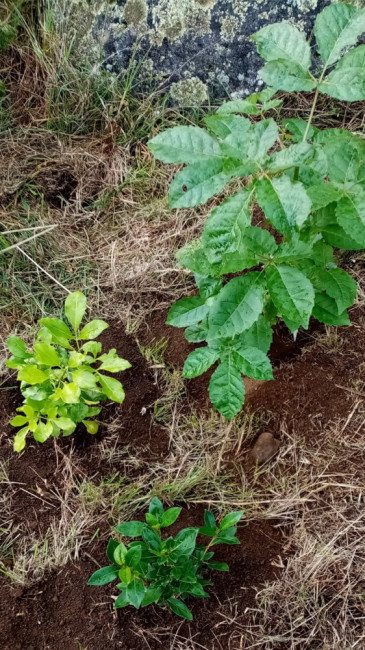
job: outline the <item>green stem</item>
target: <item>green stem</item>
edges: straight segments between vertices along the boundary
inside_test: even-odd
[[[303,137],[303,142],[305,142],[307,138],[308,134],[312,121],[318,98],[319,92],[319,85],[322,81],[325,73],[326,71],[326,66],[325,66],[318,81],[318,82],[315,93],[311,110],[306,127]]]

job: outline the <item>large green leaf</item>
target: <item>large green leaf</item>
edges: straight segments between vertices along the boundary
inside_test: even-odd
[[[264,178],[258,181],[256,185],[256,191],[257,201],[265,213],[266,217],[273,225],[277,230],[287,236],[291,236],[296,226],[300,228],[308,217],[311,209],[311,201],[302,183],[292,181],[285,175],[279,177],[275,177],[270,179]]]
[[[268,231],[256,226],[248,226],[243,233],[242,239],[237,248],[231,252],[224,253],[222,256],[222,261],[220,269],[222,274],[233,273],[255,266],[260,261],[264,261],[269,258],[274,254],[277,247],[274,237]]]
[[[257,49],[260,55],[267,61],[272,61],[280,59],[296,63],[304,69],[309,69],[311,62],[311,56],[310,47],[306,40],[305,35],[294,26],[286,21],[265,26],[251,37],[257,44]]]
[[[315,287],[321,289],[322,291],[326,291],[327,295],[334,299],[337,306],[337,310],[338,314],[342,314],[346,309],[353,305],[358,288],[356,283],[352,277],[342,269],[338,268],[331,268],[327,269],[318,269],[315,274]]]
[[[131,604],[138,609],[142,602],[144,595],[146,591],[146,588],[143,583],[140,579],[133,579],[128,585],[126,589],[126,596]]]
[[[271,298],[284,320],[287,319],[299,324],[304,328],[308,328],[309,319],[313,309],[315,293],[311,283],[303,273],[297,269],[283,264],[275,266],[269,266],[266,270],[267,283]]]
[[[273,379],[272,367],[269,359],[264,352],[257,348],[253,347],[240,347],[235,349],[235,350],[232,354],[235,364],[243,374],[258,380],[269,380]]]
[[[72,378],[74,383],[81,388],[96,389],[96,376],[92,371],[85,367],[81,367],[72,373]]]
[[[270,84],[279,90],[284,90],[289,92],[300,91],[312,91],[316,86],[316,82],[311,76],[309,72],[300,65],[291,61],[281,60],[275,60],[268,63],[259,71],[259,75],[265,83]]]
[[[39,322],[50,331],[52,335],[59,339],[64,339],[67,341],[73,339],[73,334],[65,323],[59,319],[55,318],[42,318]]]
[[[365,45],[361,45],[346,54],[339,62],[334,70],[320,83],[318,87],[321,92],[337,99],[350,102],[359,101],[365,99]]]
[[[360,250],[364,247],[362,243],[357,242],[351,235],[347,233],[339,223],[337,219],[336,212],[337,207],[336,203],[332,203],[318,210],[313,214],[313,221],[315,230],[321,232],[322,235],[325,241],[332,246],[347,250]],[[346,211],[343,216],[346,217]]]
[[[306,189],[306,191],[312,202],[313,211],[326,206],[333,202],[337,201],[341,198],[342,194],[340,189],[330,182],[312,186]]]
[[[350,325],[351,323],[347,311],[340,314],[338,312],[336,301],[328,295],[323,293],[317,293],[315,299],[315,304],[313,310],[313,316],[321,322],[329,325],[338,326]]]
[[[288,118],[283,120],[283,125],[292,135],[292,139],[294,142],[303,144],[303,138],[304,134],[307,130],[308,121],[298,118]],[[312,139],[318,131],[318,129],[312,125],[308,128],[307,136],[307,140],[312,140]]]
[[[176,598],[169,598],[168,597],[167,602],[173,612],[179,616],[187,620],[191,621],[193,620],[193,616],[191,612],[185,604],[180,600]]]
[[[222,160],[217,159],[206,160],[190,165],[177,174],[170,185],[169,200],[169,204],[170,208],[182,208],[193,207],[204,203],[210,198],[221,191],[233,174],[224,172]]]
[[[11,336],[7,338],[7,345],[9,350],[13,356],[19,359],[24,359],[29,356],[26,351],[26,345],[23,340],[16,336]]]
[[[184,298],[178,301],[171,306],[167,317],[166,324],[177,327],[187,327],[200,322],[208,314],[210,307],[205,304],[205,300],[199,296],[192,296],[194,297]]]
[[[339,224],[352,239],[354,239],[359,247],[365,248],[365,192],[363,192],[349,197],[344,197],[338,202],[336,210],[336,218]]]
[[[20,369],[18,375],[18,379],[32,385],[40,384],[48,380],[48,374],[39,369],[36,365],[27,365]]]
[[[241,409],[244,402],[245,393],[245,389],[240,370],[234,366],[231,356],[219,365],[212,376],[209,385],[209,392],[210,398],[213,404],[224,417],[229,420],[233,418]]]
[[[102,320],[98,319],[94,319],[85,325],[82,329],[79,335],[79,340],[92,340],[98,337],[103,331],[109,327],[108,323]]]
[[[202,236],[202,243],[206,249],[206,253],[209,261],[213,263],[221,261],[222,253],[233,248],[237,248],[242,238],[244,230],[251,223],[251,215],[249,209],[251,194],[244,189],[227,199],[212,211],[205,225]]]
[[[42,365],[51,366],[60,366],[60,359],[56,350],[52,345],[47,343],[38,341],[34,345],[34,356],[37,362]]]
[[[118,572],[118,566],[109,566],[97,570],[90,578],[87,584],[94,586],[99,586],[107,584],[111,582],[117,578]]]
[[[117,380],[113,378],[97,373],[98,380],[102,388],[105,395],[110,399],[118,403],[122,403],[125,398],[125,393],[122,384]]]
[[[232,133],[239,133],[241,137],[251,129],[251,121],[241,116],[234,115],[214,114],[216,115],[205,116],[204,121],[208,128],[210,130],[220,138],[224,139]]]
[[[77,404],[80,399],[81,391],[80,387],[73,382],[68,383],[64,383],[63,387],[57,388],[54,394],[54,399],[63,401],[66,404]]]
[[[209,275],[213,276],[219,274],[219,265],[215,265],[210,263],[202,246],[200,239],[195,239],[178,250],[175,256],[178,263],[182,266],[189,269],[195,273],[202,275]]]
[[[221,290],[211,308],[209,315],[209,336],[212,338],[233,336],[242,332],[250,328],[257,319],[263,308],[263,301],[265,289],[263,274],[259,272],[250,272],[243,276],[234,278]]]
[[[259,349],[266,354],[270,348],[273,336],[273,332],[269,322],[261,314],[253,325],[239,337],[240,345],[243,347],[253,347]]]
[[[177,126],[166,130],[159,134],[149,141],[148,145],[155,157],[165,163],[198,163],[207,158],[221,158],[221,153],[219,143],[202,128],[195,126]]]
[[[236,175],[244,176],[255,172],[260,168],[260,164],[266,159],[267,151],[274,145],[278,138],[278,128],[276,122],[271,118],[253,124],[243,130],[239,129],[234,131],[228,136],[224,140],[221,145],[222,151],[228,156],[242,161],[242,167]]]
[[[289,168],[302,165],[313,156],[313,146],[307,142],[300,142],[300,143],[291,145],[272,154],[268,163],[267,168],[276,173],[277,172],[284,171]]]
[[[314,32],[319,52],[324,63],[328,67],[334,64],[340,57],[344,49],[355,44],[358,38],[365,30],[365,9],[357,10],[354,6],[344,3],[335,3],[327,7],[317,16],[314,28]]]
[[[190,353],[185,362],[183,370],[183,377],[190,378],[196,377],[207,371],[219,357],[219,352],[213,348],[205,347],[197,349]]]
[[[77,291],[68,295],[65,302],[65,314],[69,322],[73,328],[76,333],[86,311],[86,298],[82,292]]]

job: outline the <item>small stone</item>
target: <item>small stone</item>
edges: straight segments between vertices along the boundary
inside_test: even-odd
[[[274,438],[273,434],[269,432],[263,432],[258,438],[255,444],[250,453],[251,458],[255,464],[262,465],[274,456],[277,452],[279,448],[281,443],[278,439]]]

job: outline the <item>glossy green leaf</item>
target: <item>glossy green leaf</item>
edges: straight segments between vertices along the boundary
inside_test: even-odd
[[[65,383],[62,388],[59,388],[55,391],[54,396],[56,400],[62,400],[66,404],[77,404],[79,400],[81,394],[81,390],[79,386],[78,386],[73,382]]]
[[[155,587],[150,586],[146,591],[143,598],[141,605],[144,607],[149,605],[153,603],[157,603],[158,602],[160,598],[162,593],[162,589],[160,587],[154,586]]]
[[[264,352],[257,348],[253,347],[242,347],[237,348],[232,352],[233,360],[235,364],[242,374],[258,380],[272,380],[273,378],[272,367],[269,359]]]
[[[350,250],[360,250],[364,247],[362,243],[355,240],[351,235],[347,233],[339,223],[337,219],[337,211],[335,202],[315,212],[313,218],[317,230],[321,232],[325,241],[335,247]],[[346,210],[343,214],[344,221],[346,218]]]
[[[51,344],[43,342],[36,342],[34,345],[34,355],[35,359],[40,365],[44,365],[52,367],[59,367],[61,364],[59,356],[55,348]]]
[[[100,569],[95,572],[90,578],[87,584],[93,586],[99,586],[107,584],[111,582],[116,579],[118,574],[118,570],[119,570],[117,566],[109,566]]]
[[[350,275],[340,268],[330,268],[328,269],[318,269],[315,276],[316,282],[315,286],[324,291],[326,291],[326,294],[335,300],[338,314],[342,314],[345,310],[353,305],[358,289],[356,282]]]
[[[77,332],[86,311],[86,298],[82,292],[77,291],[68,295],[65,302],[65,314],[67,319],[73,328],[74,331]]]
[[[176,521],[179,516],[181,512],[181,507],[174,507],[168,509],[162,514],[160,522],[162,528],[163,527],[167,527],[171,525]]]
[[[98,432],[99,428],[99,426],[97,422],[90,420],[82,420],[83,423],[86,429],[89,434],[94,435]]]
[[[169,199],[169,205],[171,209],[193,207],[205,203],[210,198],[221,191],[233,174],[224,172],[222,160],[219,159],[207,160],[187,166],[175,176],[170,186]]]
[[[230,571],[229,570],[229,568],[228,564],[219,562],[209,562],[209,568],[215,570],[226,572]]]
[[[216,298],[214,303],[211,308],[209,315],[209,336],[212,338],[233,336],[242,332],[250,328],[257,319],[263,308],[263,301],[265,289],[263,281],[263,275],[258,272],[252,272],[243,276],[234,278],[223,288]]]
[[[124,561],[127,566],[133,568],[137,568],[141,560],[142,551],[142,547],[140,546],[134,546],[130,548],[129,548],[125,556]]]
[[[241,376],[241,372],[234,366],[231,358],[229,358],[220,364],[212,375],[209,385],[209,393],[211,401],[218,411],[228,420],[232,419],[241,409],[244,402],[245,392],[244,384]]]
[[[199,296],[192,296],[194,297],[184,298],[173,304],[169,310],[166,323],[176,327],[186,327],[197,323],[203,320],[208,313],[210,308],[205,303],[204,299]]]
[[[198,163],[207,158],[220,158],[221,155],[219,143],[203,129],[196,126],[177,126],[166,130],[159,134],[149,141],[148,146],[155,157],[165,163]]]
[[[114,603],[114,608],[116,609],[123,608],[129,605],[130,604],[125,592],[124,591],[120,594],[119,594]]]
[[[202,324],[189,326],[185,331],[185,337],[187,341],[196,343],[205,341],[207,337],[208,333],[208,329],[207,324],[200,323]]]
[[[204,520],[205,526],[209,528],[214,529],[216,528],[216,521],[214,516],[213,513],[208,510],[205,510],[204,513]]]
[[[174,598],[168,598],[167,602],[173,612],[182,618],[192,621],[193,620],[193,616],[191,612],[188,608],[181,600]]]
[[[98,337],[103,331],[109,327],[109,326],[104,320],[94,319],[85,325],[81,330],[78,338],[81,340],[92,340]]]
[[[270,348],[273,336],[273,332],[269,322],[265,318],[264,316],[260,315],[253,325],[241,335],[239,340],[242,346],[257,348],[266,354]]]
[[[12,426],[17,427],[25,425],[28,421],[29,418],[25,416],[17,415],[8,423],[12,425]]]
[[[125,558],[127,553],[127,548],[123,543],[119,543],[114,549],[113,558],[114,563],[115,563],[120,566],[123,566],[125,562]]]
[[[75,384],[81,388],[88,388],[92,389],[96,388],[96,383],[97,379],[94,373],[90,370],[85,367],[81,367],[72,373],[72,379]]]
[[[317,293],[313,310],[313,316],[318,320],[323,323],[334,326],[342,326],[351,324],[347,311],[345,311],[341,314],[338,314],[338,308],[335,300],[328,295],[321,293]]]
[[[19,453],[24,449],[26,442],[25,443],[26,436],[29,430],[29,426],[25,426],[25,427],[19,430],[14,437],[13,446],[15,452]]]
[[[119,544],[116,540],[112,539],[110,539],[108,543],[107,549],[106,552],[107,557],[111,563],[114,563],[114,551]]]
[[[311,283],[302,272],[295,268],[282,264],[275,266],[270,266],[266,269],[267,285],[272,299],[282,317],[298,323],[306,329],[308,326],[314,303],[314,290]]]
[[[33,434],[35,440],[42,443],[44,442],[52,435],[53,431],[53,427],[51,422],[49,422],[45,423],[40,421],[34,431]]]
[[[217,350],[207,347],[201,347],[191,352],[185,362],[183,370],[183,377],[192,378],[199,376],[205,372],[216,362],[219,357],[219,353]]]
[[[98,370],[104,370],[110,372],[120,372],[130,368],[131,364],[126,360],[121,358],[116,355],[115,350],[111,350],[106,354],[102,355],[99,360],[102,362]]]
[[[196,543],[196,539],[198,532],[198,528],[191,527],[182,530],[177,534],[175,538],[175,542],[174,553],[180,556],[190,556],[194,550]]]
[[[236,525],[241,519],[243,515],[243,511],[235,511],[226,515],[222,520],[219,525],[219,529],[223,531],[231,527]]]
[[[113,378],[97,373],[98,380],[100,384],[105,395],[110,399],[118,403],[123,403],[125,397],[125,393],[122,384],[117,380]]]

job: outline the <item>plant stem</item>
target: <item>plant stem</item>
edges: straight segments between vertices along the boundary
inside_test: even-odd
[[[311,110],[306,127],[303,137],[303,142],[305,142],[307,138],[308,134],[314,114],[318,98],[319,92],[319,85],[322,81],[325,73],[326,71],[326,66],[324,66],[320,78],[319,78],[315,93]]]

